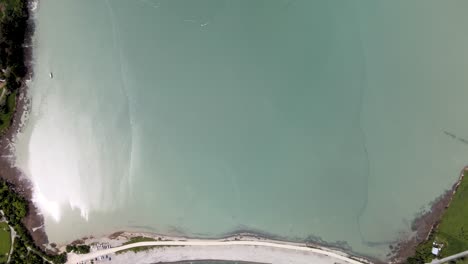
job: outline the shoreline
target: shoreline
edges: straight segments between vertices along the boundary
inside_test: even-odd
[[[460,171],[458,180],[451,187],[429,204],[430,208],[426,211],[419,213],[412,222],[411,227],[412,235],[403,237],[389,245],[391,251],[384,260],[373,257],[360,254],[352,251],[345,241],[327,242],[318,237],[311,235],[304,239],[290,239],[276,235],[261,231],[243,230],[235,230],[216,237],[210,238],[193,235],[189,236],[181,235],[172,236],[143,231],[117,231],[111,234],[98,237],[90,236],[85,236],[70,243],[71,244],[79,244],[108,243],[114,246],[119,246],[124,243],[135,237],[145,237],[165,241],[266,241],[288,245],[299,245],[333,252],[337,252],[366,263],[405,263],[408,257],[414,256],[416,248],[419,244],[425,242],[439,222],[443,214],[450,204],[457,189],[464,177],[464,173],[468,171],[468,166],[466,166]],[[57,246],[57,248],[65,249],[66,244]]]
[[[33,201],[33,187],[31,182],[19,169],[15,167],[12,159],[14,152],[11,148],[11,144],[17,134],[21,132],[21,123],[23,115],[28,109],[30,105],[30,101],[27,95],[27,82],[23,80],[23,84],[18,91],[17,106],[11,126],[5,134],[0,140],[0,146],[3,150],[0,160],[0,169],[3,172],[0,177],[12,184],[17,192],[27,199],[29,206],[28,214],[23,221],[24,225],[30,233],[36,245],[42,249],[50,253],[59,253],[56,251],[51,251],[48,238],[44,228],[44,218]],[[407,257],[414,255],[415,247],[420,243],[426,240],[432,230],[438,223],[438,221],[449,204],[458,185],[463,177],[463,173],[468,166],[461,171],[460,176],[456,183],[447,191],[432,202],[431,209],[413,220],[412,227],[416,234],[412,237],[408,239],[402,239],[393,244],[392,256],[388,258],[391,263],[401,263],[405,261]],[[368,256],[360,256],[353,252],[351,248],[343,241],[327,242],[318,237],[310,236],[302,241],[305,246],[341,252],[359,259],[369,261],[366,263],[385,263],[384,261]],[[253,232],[242,230],[237,230],[215,238],[213,240],[227,239],[238,237],[252,237],[263,241],[268,240],[290,244],[302,244],[297,240],[289,240],[279,236],[257,231]],[[175,237],[146,232],[132,232],[120,231],[104,237],[104,239],[108,238],[117,233],[133,234],[133,236],[144,234],[144,236],[159,237],[166,239],[191,240],[206,240],[206,238],[188,237]],[[32,60],[28,65],[28,74],[26,80],[32,79]],[[85,238],[86,241],[91,238]]]
[[[33,186],[29,178],[14,165],[14,152],[11,145],[17,134],[21,132],[23,117],[29,110],[31,102],[28,96],[28,82],[33,76],[33,52],[34,18],[31,8],[35,3],[30,0],[26,0],[29,7],[29,18],[24,45],[25,61],[27,72],[18,91],[18,95],[16,99],[16,106],[11,125],[6,132],[0,139],[0,147],[2,151],[0,162],[1,178],[13,185],[15,190],[28,201],[29,211],[23,222],[33,239],[35,244],[48,252],[52,252],[48,246],[49,242],[44,226],[44,219],[41,213],[33,201]],[[416,234],[409,238],[405,237],[391,245],[392,252],[388,259],[393,263],[401,263],[408,257],[414,255],[414,251],[417,245],[426,240],[432,231],[437,225],[445,209],[449,206],[454,194],[468,166],[462,169],[458,181],[448,190],[432,202],[428,211],[417,216],[412,222],[412,230]],[[237,230],[210,240],[219,240],[234,239],[251,238],[260,241],[271,241],[284,244],[299,244],[308,247],[341,252],[348,255],[374,263],[383,263],[383,261],[366,256],[360,257],[351,252],[351,248],[343,241],[327,242],[318,237],[310,236],[303,240],[303,243],[286,239],[282,237],[259,231],[252,232]],[[97,239],[112,240],[113,235],[120,233],[117,238],[122,234],[134,236],[144,235],[164,239],[195,240],[209,240],[195,237],[175,237],[143,232],[126,232],[122,231]],[[97,238],[87,238],[83,241],[93,241]]]
[[[44,217],[36,205],[33,200],[33,183],[20,169],[15,166],[15,153],[13,144],[17,135],[22,132],[23,126],[31,106],[31,100],[28,94],[28,86],[34,75],[33,43],[35,28],[34,8],[37,3],[33,0],[25,0],[28,6],[29,16],[23,45],[24,51],[24,62],[26,69],[26,73],[21,82],[21,86],[17,89],[16,105],[10,127],[0,137],[0,149],[2,150],[0,158],[0,178],[13,185],[13,190],[26,199],[28,203],[28,212],[26,216],[22,221],[36,245],[45,252],[58,255],[60,246],[55,247],[56,243],[50,243],[45,228]],[[231,238],[247,237],[264,241],[274,241],[289,244],[301,243],[298,241],[291,241],[276,235],[269,234],[261,231],[256,231],[236,230],[211,239],[216,240],[225,240]],[[359,257],[350,253],[350,247],[343,241],[331,242],[327,242],[318,237],[310,236],[304,240],[304,245],[310,247],[324,249],[338,252],[358,258],[366,259],[373,259],[370,257]],[[146,232],[113,232],[115,233],[104,237],[108,238],[117,233],[133,234],[135,236],[145,234],[145,236],[158,237],[166,239],[189,240],[210,240],[207,238],[198,237],[170,236]]]
[[[213,256],[212,248],[225,248],[236,247],[233,251],[236,259],[232,259],[227,256],[220,260],[238,260],[259,262],[259,259],[252,259],[251,252],[253,248],[255,252],[262,247],[267,247],[275,253],[288,258],[300,251],[309,253],[302,253],[307,261],[309,258],[322,259],[326,263],[374,263],[364,257],[360,257],[338,250],[316,245],[312,245],[305,243],[291,242],[271,239],[252,234],[242,234],[215,239],[197,239],[175,236],[167,236],[143,232],[139,233],[133,232],[119,232],[100,238],[88,238],[75,242],[83,244],[92,245],[98,243],[103,243],[111,246],[111,248],[97,251],[93,251],[87,254],[79,255],[72,253],[68,255],[69,263],[73,263],[92,259],[103,255],[112,254],[130,248],[142,246],[156,246],[155,250],[160,250],[164,246],[163,251],[156,254],[158,258],[166,258],[166,261],[176,261],[210,259],[219,259],[219,256]],[[146,260],[154,258],[153,249],[150,249],[136,253],[131,252],[119,254],[113,257],[115,259],[123,258],[128,262],[128,257],[134,260],[142,257]],[[184,251],[189,247],[193,247],[191,257],[185,254],[167,252],[167,247],[183,247]],[[150,241],[127,244],[133,238],[141,238],[143,237]],[[283,252],[278,252],[282,249],[288,249]],[[336,261],[345,261],[343,262],[334,262]]]
[[[35,28],[35,23],[33,15],[33,10],[35,2],[32,0],[25,0],[28,7],[28,15],[27,26],[25,30],[25,38],[23,43],[24,57],[24,63],[26,70],[26,75],[21,79],[21,84],[17,91],[16,101],[16,105],[10,127],[0,137],[0,147],[1,151],[0,162],[0,178],[11,184],[14,190],[28,201],[28,211],[27,215],[22,221],[25,226],[31,235],[36,245],[42,249],[46,250],[45,244],[48,244],[48,239],[46,234],[44,228],[36,228],[44,225],[44,220],[42,215],[32,200],[33,196],[33,185],[29,178],[18,168],[14,164],[15,155],[13,143],[18,133],[22,132],[23,118],[28,111],[31,103],[28,94],[28,83],[33,77],[33,40]]]
[[[361,255],[357,253],[352,252],[350,248],[342,248],[335,244],[331,243],[322,243],[315,241],[301,239],[293,240],[275,235],[271,235],[264,232],[252,231],[245,231],[239,230],[227,233],[223,235],[212,237],[198,237],[194,235],[167,235],[144,231],[125,231],[121,230],[110,234],[97,237],[92,236],[85,236],[79,239],[73,241],[67,244],[85,244],[89,245],[95,243],[108,243],[113,246],[119,246],[133,238],[140,237],[150,238],[159,241],[263,241],[287,245],[293,245],[319,249],[332,252],[338,252],[351,258],[362,260],[363,262],[370,263],[385,263],[385,262],[370,256]],[[66,243],[56,246],[60,249],[65,249]]]
[[[430,209],[426,212],[421,213],[412,221],[411,228],[414,233],[414,235],[405,240],[401,240],[395,243],[389,258],[390,263],[403,263],[407,258],[415,255],[416,247],[428,239],[433,231],[439,224],[443,214],[449,206],[457,190],[457,189],[464,177],[466,172],[468,172],[468,166],[466,166],[460,171],[458,180],[453,184],[451,188],[447,190],[430,204]]]

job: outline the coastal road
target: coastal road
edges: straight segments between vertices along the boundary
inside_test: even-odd
[[[437,264],[448,263],[449,261],[458,259],[465,256],[468,256],[468,251],[465,251],[442,259],[436,260],[434,260],[428,264]]]
[[[320,249],[297,245],[260,241],[223,241],[215,240],[217,241],[201,240],[188,240],[186,241],[154,241],[140,242],[121,246],[80,255],[72,253],[68,255],[68,263],[77,263],[97,258],[98,257],[112,254],[118,251],[145,246],[186,246],[209,247],[218,247],[241,246],[252,246],[281,249],[295,253],[300,252],[311,253],[336,260],[338,262],[343,262],[353,264],[361,264],[366,263],[335,252]]]

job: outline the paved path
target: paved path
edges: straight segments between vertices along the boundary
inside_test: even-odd
[[[13,250],[14,246],[13,248],[15,237],[16,237],[16,233],[14,229],[8,224],[9,229],[10,227],[11,242],[11,246],[10,251],[8,255],[8,258],[6,263],[9,263],[11,258],[12,252],[13,254]]]
[[[284,249],[294,251],[311,252],[319,255],[323,255],[352,264],[361,264],[365,263],[337,253],[309,247],[296,245],[259,241],[218,241],[196,240],[191,241],[156,241],[140,242],[121,246],[80,255],[74,254],[68,254],[68,263],[80,263],[78,262],[94,259],[98,257],[114,253],[121,250],[144,246],[190,246],[213,247],[223,247],[236,245],[245,246],[257,246]]]
[[[438,264],[447,263],[452,260],[455,260],[468,255],[468,251],[466,251],[459,253],[439,260],[434,260],[429,264]]]

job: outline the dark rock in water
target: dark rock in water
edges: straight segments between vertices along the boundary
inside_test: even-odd
[[[455,139],[456,137],[456,135],[447,131],[443,131],[444,133],[445,134]]]
[[[444,132],[443,130],[444,134],[454,139],[456,139],[461,142],[465,144],[468,144],[468,140],[460,137],[456,137],[458,136],[450,132],[444,130]]]

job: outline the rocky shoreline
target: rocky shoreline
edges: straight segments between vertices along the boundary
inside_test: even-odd
[[[14,154],[13,143],[17,134],[21,131],[23,115],[27,112],[30,105],[30,101],[27,92],[28,81],[32,79],[33,73],[33,57],[32,53],[33,39],[33,35],[35,26],[31,12],[34,4],[32,1],[28,1],[29,16],[24,43],[23,42],[25,64],[27,71],[25,76],[21,81],[21,85],[17,91],[16,102],[16,107],[13,116],[11,125],[7,130],[0,138],[0,148],[1,152],[0,159],[0,177],[14,186],[14,191],[22,196],[29,201],[29,208],[27,216],[23,219],[23,223],[31,235],[36,245],[43,249],[48,242],[47,236],[43,228],[38,228],[44,225],[44,220],[38,209],[32,201],[32,183],[19,169],[14,166]]]
[[[453,186],[443,194],[434,200],[431,204],[430,210],[421,214],[415,218],[411,225],[414,235],[408,239],[399,241],[395,246],[392,246],[392,251],[390,259],[390,263],[404,263],[408,257],[414,256],[416,247],[427,240],[431,233],[437,226],[444,212],[448,208],[457,189],[464,177],[464,175],[468,170],[468,166],[465,166],[460,173],[457,182],[453,184]]]

